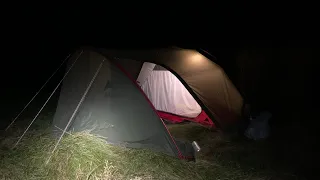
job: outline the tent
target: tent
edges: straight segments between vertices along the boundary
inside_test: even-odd
[[[197,122],[209,127],[223,127],[235,123],[240,115],[242,104],[242,97],[219,66],[196,51],[176,48],[145,50],[123,50],[119,51],[114,50],[84,48],[75,52],[69,59],[67,67],[70,71],[63,82],[57,108],[54,116],[53,125],[57,135],[61,134],[61,128],[70,131],[81,131],[86,130],[105,138],[108,143],[134,148],[147,148],[181,158],[193,158],[193,150],[191,144],[184,143],[172,137],[165,124],[163,119],[174,122],[181,122],[185,120]]]

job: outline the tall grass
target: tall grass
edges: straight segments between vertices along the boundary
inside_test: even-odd
[[[52,157],[48,164],[45,163],[49,156],[53,146],[54,146],[55,140],[51,138],[48,132],[41,132],[31,131],[15,149],[11,149],[13,143],[16,138],[8,138],[2,141],[0,155],[1,153],[0,177],[3,179],[59,179],[63,180],[72,179],[165,179],[246,179],[254,179],[251,175],[242,172],[236,169],[231,169],[221,165],[204,161],[195,163],[182,161],[175,158],[145,150],[136,150],[112,146],[107,144],[101,139],[95,136],[85,132],[70,134],[65,137]]]
[[[51,137],[50,123],[47,120],[51,115],[39,118],[16,148],[12,149],[13,145],[21,134],[22,130],[17,127],[13,127],[14,131],[7,132],[1,136],[0,153],[0,179],[57,179],[61,180],[112,179],[170,179],[174,180],[183,179],[212,179],[249,180],[271,179],[271,177],[285,177],[279,179],[295,179],[296,177],[290,174],[285,176],[279,176],[272,168],[272,163],[267,166],[263,158],[268,158],[268,156],[260,156],[259,151],[246,143],[233,141],[223,136],[218,132],[214,132],[193,124],[173,125],[169,127],[174,136],[188,141],[195,140],[199,143],[202,148],[201,152],[197,156],[197,162],[188,162],[165,155],[147,150],[141,150],[112,146],[108,144],[102,139],[87,132],[81,132],[70,134],[66,134],[60,143],[57,150],[52,154],[50,154],[57,140]],[[50,155],[53,155],[48,164],[45,163]],[[17,126],[25,127],[25,122],[22,122],[24,126],[18,124]]]

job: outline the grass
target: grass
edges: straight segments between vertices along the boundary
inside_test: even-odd
[[[251,141],[239,136],[238,134],[227,134],[217,131],[213,131],[194,123],[186,123],[188,124],[169,125],[168,127],[172,135],[177,138],[191,142],[196,140],[202,150],[197,155],[196,160],[203,162],[213,162],[217,163],[221,166],[230,168],[231,169],[235,169],[239,172],[244,172],[255,177],[259,177],[263,179],[299,179],[300,177],[296,176],[293,169],[285,162],[281,162],[274,154],[273,143],[266,140],[264,141]]]
[[[0,151],[2,162],[0,166],[0,177],[4,179],[102,179],[175,179],[191,178],[192,179],[212,179],[212,177],[219,179],[247,179],[252,177],[235,169],[234,170],[220,165],[206,162],[195,163],[182,161],[171,157],[146,150],[135,150],[112,146],[108,145],[101,139],[85,132],[68,135],[63,139],[57,151],[53,155],[51,160],[46,166],[45,163],[49,156],[55,141],[50,137],[49,133],[32,131],[25,138],[16,149],[12,150],[10,148],[16,138],[11,139],[9,138],[2,142]]]
[[[16,149],[10,149],[22,132],[17,129],[2,136],[0,147],[0,179],[57,179],[61,180],[112,179],[178,179],[214,179],[249,180],[272,179],[276,178],[285,179],[297,179],[292,174],[283,172],[276,172],[275,168],[267,155],[260,151],[262,144],[249,142],[245,142],[226,136],[219,132],[215,132],[194,124],[170,125],[169,129],[175,137],[189,141],[196,140],[203,150],[197,155],[197,162],[188,162],[147,150],[142,150],[130,149],[108,145],[100,138],[86,132],[80,132],[72,134],[67,134],[63,139],[48,164],[44,164],[48,158],[56,140],[49,135],[51,131],[47,119],[51,116],[43,117],[43,115],[26,135]]]

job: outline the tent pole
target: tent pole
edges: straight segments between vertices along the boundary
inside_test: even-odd
[[[7,127],[5,130],[6,131],[13,125],[18,118],[24,111],[35,98],[45,86],[50,80],[57,72],[67,60],[70,56],[72,54],[69,54],[60,65],[54,72],[47,80],[42,86],[36,93],[32,98],[24,107],[19,113],[12,121]]]
[[[31,122],[20,137],[13,147],[14,148],[16,147],[23,137],[28,130],[39,115],[48,102],[56,91],[60,85],[63,81],[64,79],[68,74],[77,61],[78,59],[81,55],[83,51],[81,51],[81,52],[78,56],[76,60],[74,61],[72,65],[68,70],[61,80],[51,94],[41,108]]]
[[[77,106],[69,120],[62,133],[54,147],[49,157],[46,162],[47,165],[50,160],[52,156],[60,142],[63,136],[66,132],[66,131],[69,126],[71,122],[74,118],[77,112],[85,98],[91,87],[98,74],[99,73],[102,66],[105,60],[104,58],[103,60],[100,64],[100,65],[94,75],[86,90],[82,96],[82,97],[79,102]]]

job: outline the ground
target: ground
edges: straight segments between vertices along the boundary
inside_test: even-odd
[[[196,162],[188,162],[147,150],[134,150],[121,147],[115,147],[107,144],[100,138],[85,132],[81,132],[73,134],[67,134],[48,163],[46,164],[55,142],[50,135],[50,119],[52,119],[52,113],[42,114],[16,148],[12,149],[13,145],[22,132],[21,126],[25,128],[29,119],[18,122],[10,131],[1,133],[0,156],[1,160],[0,169],[0,179],[102,179],[206,179],[229,179],[233,180],[238,179],[258,180],[265,179],[299,179],[294,173],[285,168],[269,155],[268,146],[268,141],[256,142],[248,141],[233,135],[227,135],[221,132],[210,130],[204,127],[192,123],[169,125],[170,132],[176,137],[190,142],[196,140],[201,147],[201,151],[197,154]]]

